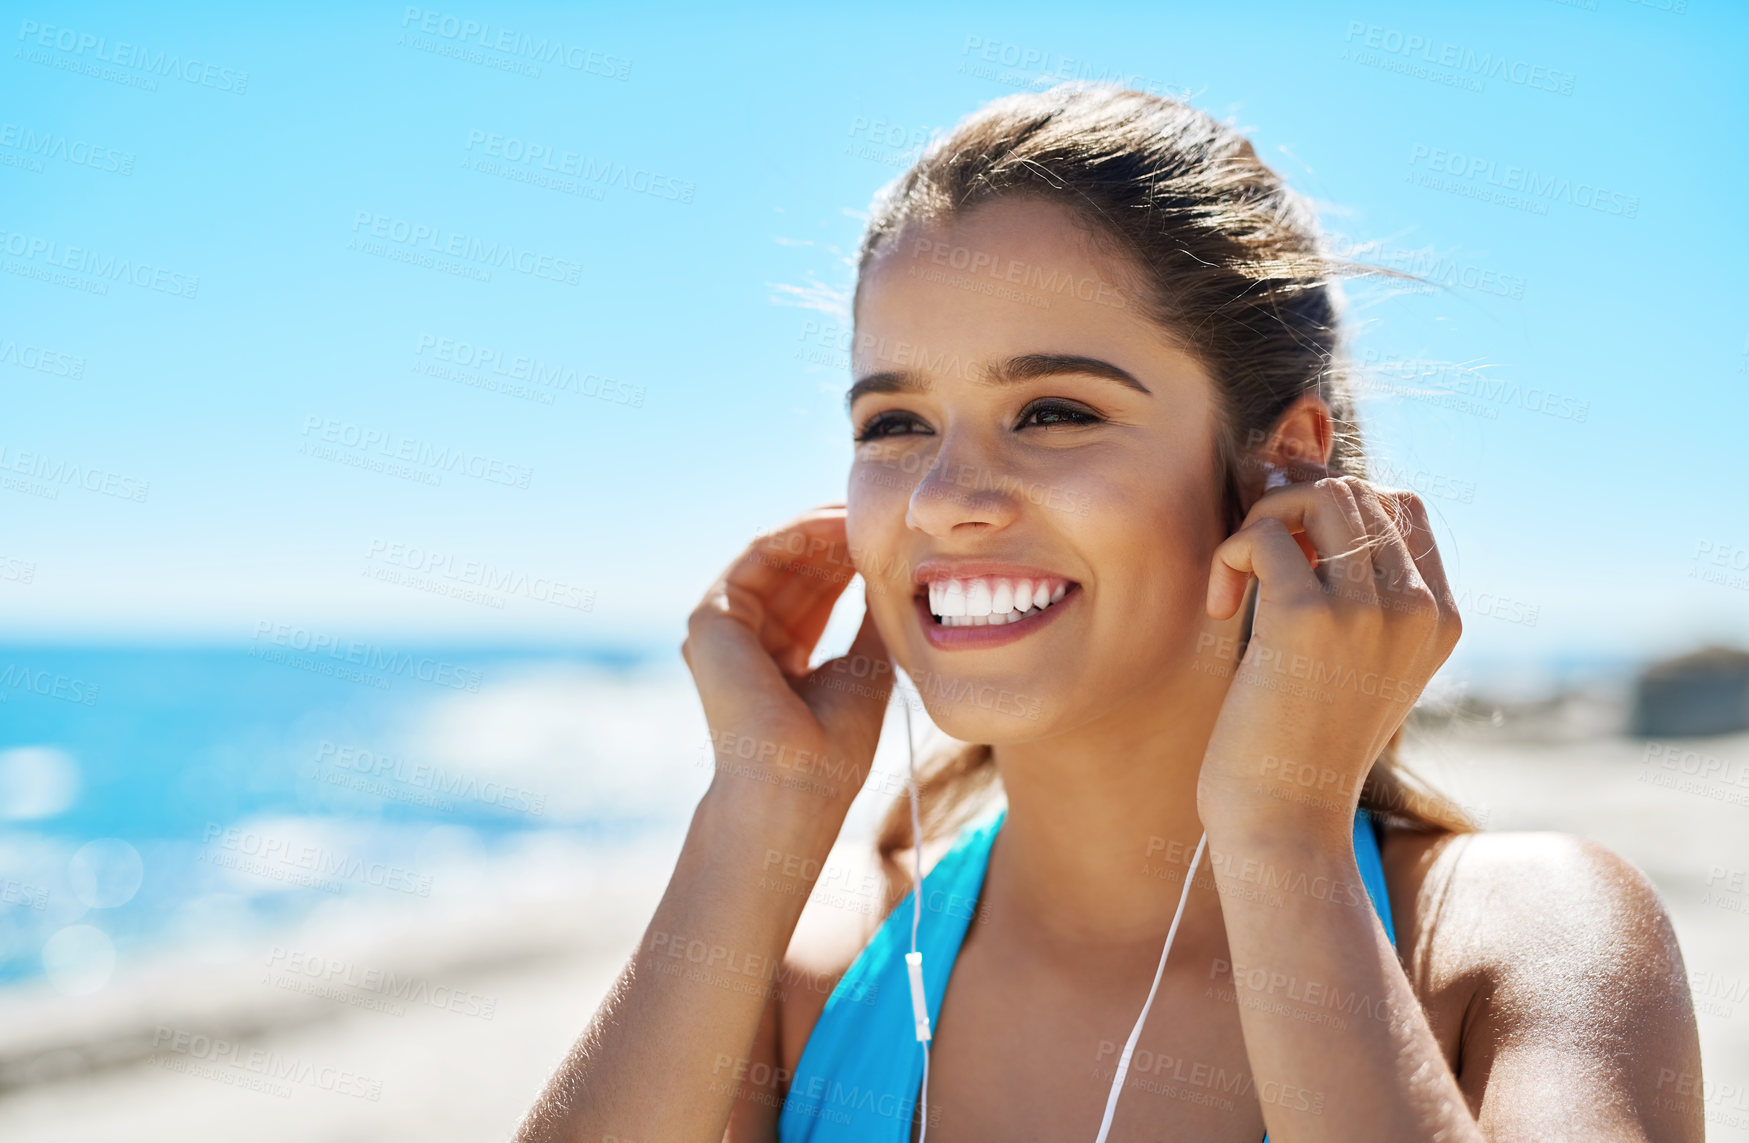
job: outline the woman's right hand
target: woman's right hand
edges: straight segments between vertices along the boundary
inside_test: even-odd
[[[870,771],[894,677],[886,649],[867,611],[849,652],[810,671],[807,665],[835,604],[855,573],[849,554],[843,505],[827,505],[805,513],[752,543],[714,583],[691,614],[681,652],[694,678],[711,732],[717,767],[712,789],[734,786],[755,798],[781,801],[780,789],[812,794],[820,808],[845,812]]]

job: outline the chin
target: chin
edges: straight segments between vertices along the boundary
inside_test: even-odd
[[[998,745],[1018,744],[1050,736],[1059,705],[1036,694],[1026,694],[970,679],[952,680],[940,678],[929,688],[922,682],[924,706],[932,722],[951,738],[964,742]]]

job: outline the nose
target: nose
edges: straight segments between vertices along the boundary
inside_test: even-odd
[[[905,519],[907,526],[942,539],[958,531],[995,531],[1013,523],[1020,509],[1015,490],[1017,483],[996,465],[989,449],[980,447],[962,433],[947,437],[911,494]]]

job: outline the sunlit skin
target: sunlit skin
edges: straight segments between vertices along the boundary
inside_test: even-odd
[[[845,503],[808,511],[736,558],[693,613],[684,647],[720,759],[642,947],[519,1133],[520,1139],[774,1140],[780,1098],[827,996],[880,918],[796,929],[801,910],[878,741],[891,676],[869,668],[894,659],[921,685],[930,717],[954,738],[992,744],[1010,809],[934,1029],[929,1140],[1093,1139],[1120,1044],[1145,997],[1192,849],[1206,830],[1209,846],[1138,1049],[1156,1065],[1125,1089],[1111,1139],[1279,1140],[1700,1140],[1699,1046],[1680,956],[1658,895],[1635,868],[1598,846],[1554,834],[1387,835],[1384,851],[1398,953],[1365,898],[1260,892],[1240,871],[1267,866],[1358,889],[1350,826],[1361,779],[1462,632],[1424,509],[1413,494],[1328,475],[1331,420],[1316,397],[1294,403],[1240,472],[1246,519],[1230,537],[1221,521],[1215,389],[1205,371],[1137,308],[1134,270],[1049,202],[1007,201],[902,234],[866,269],[858,299],[850,416],[857,442]],[[916,573],[945,560],[1026,565],[1075,582],[1055,613],[1001,646],[945,648],[924,627]],[[1053,293],[1041,307],[924,273],[942,245],[1112,285],[1089,300]],[[658,949],[676,935],[783,961],[787,983],[769,998],[664,974]],[[810,670],[811,654],[854,567],[866,580],[867,613],[847,654]],[[1302,982],[1299,1002],[1233,985],[1232,963]],[[1305,986],[1364,999],[1340,1024],[1306,1018]],[[1046,356],[1105,363],[997,385],[1002,368]],[[1254,638],[1236,675],[1232,649],[1250,578],[1259,584]],[[847,759],[850,775],[796,782],[796,758]],[[1315,798],[1279,775],[1281,758],[1326,776]],[[814,870],[771,892],[774,850]],[[1297,483],[1265,492],[1263,461],[1289,468]],[[776,745],[770,756],[737,761],[726,741]],[[720,1084],[724,1058],[748,1067]]]

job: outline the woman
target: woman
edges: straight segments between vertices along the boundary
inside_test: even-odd
[[[1369,484],[1343,381],[1335,263],[1322,255],[1311,215],[1233,130],[1173,100],[1098,84],[997,99],[936,144],[878,202],[859,261],[850,411],[857,446],[845,505],[811,511],[743,553],[694,610],[682,652],[698,686],[719,762],[642,946],[523,1126],[522,1140],[692,1141],[1093,1139],[1302,1140],[1700,1140],[1698,1037],[1679,949],[1655,890],[1634,867],[1602,848],[1567,836],[1477,833],[1452,805],[1406,780],[1394,755],[1404,717],[1459,638],[1460,622],[1422,504],[1413,493]],[[800,912],[872,759],[893,681],[889,660],[905,669],[935,724],[971,748],[936,763],[921,787],[923,816],[952,847],[876,934],[791,942]],[[849,654],[809,671],[810,654],[853,568],[865,578],[867,610]],[[905,970],[915,903],[930,1033],[926,1091]],[[970,795],[998,778],[1007,803],[997,818],[947,834]],[[902,800],[882,836],[889,870],[916,851]]]

